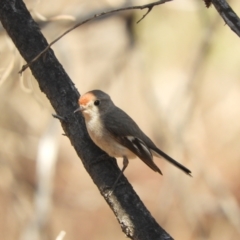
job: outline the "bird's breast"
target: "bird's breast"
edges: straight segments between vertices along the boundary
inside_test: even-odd
[[[116,141],[112,135],[105,129],[104,129],[103,125],[101,121],[98,117],[94,117],[87,121],[86,120],[86,124],[89,135],[94,143],[109,155],[112,157],[121,157],[125,156],[129,158],[134,158],[137,156],[127,148],[122,145]]]

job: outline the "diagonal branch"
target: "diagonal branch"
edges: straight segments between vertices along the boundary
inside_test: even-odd
[[[233,10],[228,3],[224,0],[211,0],[211,2],[214,6],[225,22],[231,29],[233,31],[240,37],[240,20],[236,13]],[[210,7],[210,4],[209,5]]]
[[[115,160],[108,156],[93,144],[88,135],[86,129],[82,116],[72,113],[77,107],[77,101],[79,97],[79,93],[50,48],[49,48],[45,55],[31,64],[30,68],[41,89],[46,95],[58,115],[66,117],[61,122],[66,135],[67,135],[86,169],[97,186],[100,192],[115,215],[122,229],[126,236],[132,239],[145,240],[162,240],[166,239],[171,240],[171,236],[162,228],[158,224],[148,211],[134,191],[132,187],[128,182],[124,176],[119,181],[120,184],[112,195],[108,197],[109,189],[113,184],[120,172]],[[0,20],[7,33],[15,44],[18,50],[26,62],[30,62],[36,55],[48,46],[47,42],[36,23],[35,23],[22,0],[0,0]]]
[[[99,14],[96,14],[89,18],[79,23],[78,23],[66,31],[54,40],[43,50],[36,56],[26,64],[22,66],[22,68],[19,72],[20,74],[24,71],[34,62],[40,57],[54,44],[67,34],[78,27],[87,23],[98,18],[118,12],[122,11],[138,9],[142,10],[143,9],[148,9],[147,13],[143,15],[143,17],[136,23],[138,23],[145,18],[155,5],[156,6],[173,0],[160,0],[155,2],[143,5],[137,6],[133,6],[120,8],[103,12]]]

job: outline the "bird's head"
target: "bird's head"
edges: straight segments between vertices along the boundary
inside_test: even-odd
[[[114,107],[114,105],[109,95],[105,93],[100,90],[93,90],[86,93],[80,97],[78,102],[79,104],[79,108],[74,111],[74,113],[80,111],[82,112],[85,119],[90,119],[94,117],[95,116],[99,116],[106,113],[113,105]]]

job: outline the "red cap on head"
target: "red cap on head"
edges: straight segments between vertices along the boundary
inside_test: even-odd
[[[90,93],[87,93],[81,96],[79,100],[79,105],[83,105],[83,106],[87,105],[87,103],[93,99],[94,99],[94,95],[93,94],[89,92]]]

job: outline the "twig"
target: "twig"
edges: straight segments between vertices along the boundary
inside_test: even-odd
[[[149,7],[147,12],[143,15],[141,19],[137,21],[137,24],[141,21],[149,14],[153,7],[152,5],[151,7]]]
[[[42,51],[34,58],[29,62],[27,64],[23,65],[21,70],[18,72],[21,74],[34,62],[40,57],[54,44],[67,34],[78,27],[84,24],[93,20],[101,17],[107,15],[118,12],[122,11],[138,9],[142,10],[143,9],[148,9],[147,13],[143,15],[143,17],[139,20],[136,22],[138,23],[142,20],[149,14],[153,7],[173,0],[160,0],[155,2],[143,5],[137,6],[125,7],[108,11],[100,13],[101,14],[96,14],[93,16],[75,25],[71,28],[66,31],[54,40]]]
[[[66,117],[61,116],[56,114],[52,114],[53,117],[65,122],[67,122],[67,121]]]

